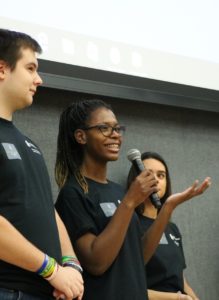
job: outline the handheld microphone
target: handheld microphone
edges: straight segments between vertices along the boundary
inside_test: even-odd
[[[141,159],[141,154],[139,150],[135,149],[130,149],[127,154],[127,157],[129,160],[133,165],[138,174],[140,174],[144,169],[145,171],[145,167]],[[154,192],[149,197],[152,203],[156,209],[160,209],[162,205],[161,204],[158,194]]]

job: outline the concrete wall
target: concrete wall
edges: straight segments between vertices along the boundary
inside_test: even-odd
[[[219,113],[177,108],[168,106],[123,100],[113,99],[104,99],[111,104],[120,122],[128,127],[121,152],[120,159],[116,162],[109,164],[109,178],[124,185],[130,164],[126,157],[127,151],[131,148],[136,148],[141,151],[150,150],[159,152],[166,160],[170,169],[173,191],[181,191],[189,185],[197,178],[201,180],[208,176],[212,176],[212,186],[205,194],[190,201],[177,208],[173,215],[173,219],[179,227],[183,236],[184,249],[187,263],[186,276],[190,284],[198,294],[201,300],[218,300],[219,288],[218,282],[219,278],[219,237],[218,233],[219,227],[219,165]],[[44,153],[51,178],[52,187],[55,201],[57,194],[57,189],[54,178],[54,166],[56,151],[56,144],[59,116],[63,108],[71,102],[79,99],[80,95],[70,92],[40,88],[32,106],[26,110],[16,113],[14,119],[15,124],[38,144]]]

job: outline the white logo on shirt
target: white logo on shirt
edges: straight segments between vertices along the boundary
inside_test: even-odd
[[[159,244],[164,244],[162,245],[168,244],[168,241],[164,232],[159,242]]]
[[[114,215],[115,212],[117,208],[115,204],[116,203],[110,202],[106,202],[104,203],[100,203],[100,206],[106,217],[110,217],[110,216]]]
[[[175,237],[175,236],[170,233],[169,235],[170,237],[177,246],[181,245],[179,244],[180,238]]]
[[[41,155],[40,151],[39,151],[35,145],[31,143],[26,140],[25,141],[26,144],[33,152],[38,154]]]

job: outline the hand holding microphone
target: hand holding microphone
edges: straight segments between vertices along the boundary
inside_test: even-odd
[[[146,169],[141,159],[141,154],[139,150],[135,149],[130,149],[127,154],[127,158],[130,160],[133,165],[137,173],[139,174]],[[161,203],[158,194],[155,192],[153,192],[149,197],[152,203],[156,209],[160,209],[161,207]]]

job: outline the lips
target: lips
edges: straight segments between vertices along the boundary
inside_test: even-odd
[[[36,92],[36,90],[32,90],[31,88],[30,92],[33,93],[33,96]]]

